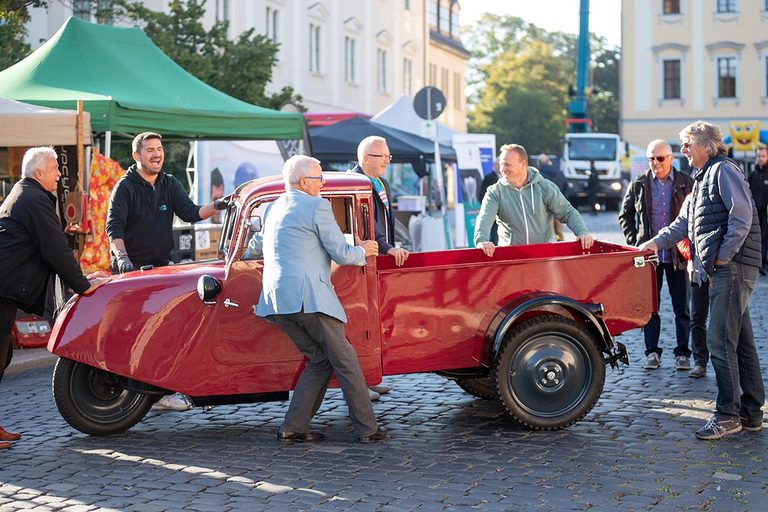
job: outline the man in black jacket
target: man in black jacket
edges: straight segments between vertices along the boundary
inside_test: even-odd
[[[225,199],[218,199],[205,206],[198,206],[189,199],[180,182],[173,176],[163,172],[164,153],[160,134],[145,131],[135,137],[132,144],[134,163],[116,185],[111,195],[106,226],[112,252],[111,265],[113,274],[127,272],[146,265],[161,266],[168,265],[173,244],[172,226],[174,214],[186,222],[197,222],[210,217],[218,210],[226,209],[229,205]]]
[[[763,147],[758,150],[758,160],[756,168],[751,172],[748,179],[752,196],[756,206],[758,213],[761,232],[762,259],[762,266],[759,270],[761,275],[766,275],[766,267],[768,264],[768,148]]]
[[[210,217],[218,210],[226,209],[229,205],[225,199],[216,199],[211,204],[201,207],[191,201],[176,178],[163,172],[164,153],[160,134],[145,132],[136,136],[131,143],[135,162],[117,184],[112,193],[108,211],[106,227],[111,249],[111,269],[113,273],[124,273],[146,265],[165,266],[169,263],[173,246],[173,236],[172,227],[174,214],[186,222],[196,222]],[[191,408],[185,399],[175,395],[162,397],[155,405],[155,409],[185,410]]]
[[[22,179],[16,184],[0,207],[0,281],[3,285],[0,289],[0,380],[11,358],[10,333],[16,317],[17,308],[40,315],[44,312],[47,285],[51,272],[59,275],[66,285],[78,294],[89,293],[94,289],[81,272],[79,264],[70,250],[55,208],[57,183],[60,176],[56,153],[52,148],[36,147],[26,151],[22,161]],[[10,448],[10,442],[21,438],[19,434],[7,432],[0,426],[0,449]]]
[[[673,158],[670,144],[657,138],[648,145],[647,152],[650,168],[631,182],[624,197],[619,215],[619,220],[628,245],[638,245],[649,240],[676,218],[687,195],[692,191],[693,179],[671,167]],[[689,305],[689,282],[685,261],[676,247],[659,252],[659,263],[656,268],[657,290],[659,297],[665,274],[675,317],[677,344],[674,350],[677,370],[690,370],[691,351],[689,347],[690,322]],[[662,350],[659,346],[659,341],[661,321],[659,315],[654,313],[644,330],[646,360],[644,368],[655,369],[659,367]]]

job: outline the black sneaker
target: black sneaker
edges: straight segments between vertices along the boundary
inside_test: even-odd
[[[757,432],[762,430],[762,419],[751,419],[741,418],[741,426],[744,431],[753,432]]]
[[[704,426],[695,432],[695,436],[699,439],[706,440],[716,440],[728,435],[740,432],[742,429],[741,421],[737,420],[723,420],[719,419],[714,415]]]

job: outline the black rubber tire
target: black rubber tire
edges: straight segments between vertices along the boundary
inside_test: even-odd
[[[90,435],[103,436],[124,432],[143,419],[156,399],[155,397],[127,390],[121,386],[116,376],[109,372],[63,358],[59,358],[54,369],[52,380],[53,398],[61,415],[73,428]]]
[[[605,365],[594,335],[583,326],[571,319],[555,315],[549,315],[531,318],[517,326],[507,335],[493,366],[491,374],[500,402],[514,419],[528,428],[536,430],[555,430],[564,428],[583,418],[595,405],[603,389],[605,378]]]
[[[457,385],[466,392],[480,399],[489,400],[496,398],[497,394],[490,377],[482,377],[476,378],[463,377],[454,379]]]

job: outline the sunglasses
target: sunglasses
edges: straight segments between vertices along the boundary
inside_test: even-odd
[[[654,156],[648,157],[649,162],[656,161],[660,163],[667,159],[667,158],[672,155],[667,154],[669,155],[661,156]]]
[[[391,162],[392,160],[392,155],[390,154],[367,154],[367,156],[369,156],[377,158],[384,158],[387,162]]]

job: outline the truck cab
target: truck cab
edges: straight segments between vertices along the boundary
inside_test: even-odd
[[[599,174],[599,186],[597,194],[597,202],[605,205],[607,210],[617,210],[626,189],[626,180],[622,177],[621,160],[623,146],[620,138],[617,134],[603,133],[569,133],[565,135],[561,168],[568,182],[566,196],[574,206],[586,205],[588,197],[588,181],[590,173],[590,161],[594,161],[597,170]]]

